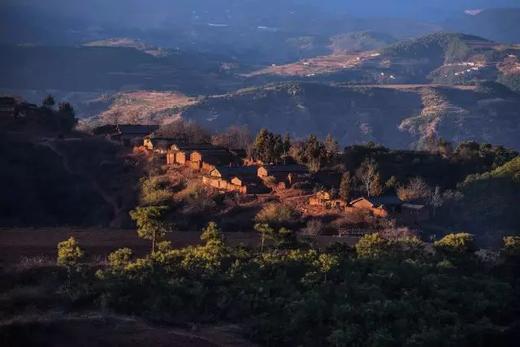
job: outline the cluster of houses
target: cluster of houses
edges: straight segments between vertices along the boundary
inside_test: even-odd
[[[304,166],[296,165],[263,165],[259,163],[253,164],[247,162],[245,152],[241,150],[231,150],[209,144],[197,144],[173,143],[166,154],[166,163],[170,166],[174,165],[188,167],[195,171],[201,173],[203,184],[222,191],[237,192],[244,194],[260,194],[270,192],[269,185],[274,184],[285,187],[291,185],[309,175],[308,171]]]
[[[344,211],[347,213],[364,212],[376,217],[383,218],[393,217],[404,223],[412,225],[421,223],[427,221],[430,217],[429,209],[425,204],[417,203],[405,202],[401,200],[396,196],[366,197],[360,197],[348,203],[342,199],[334,198],[329,192],[321,191],[309,199],[309,205],[314,206],[318,206],[327,209],[332,209]]]
[[[145,150],[163,156],[168,166],[189,168],[201,175],[203,184],[224,192],[235,192],[243,194],[260,194],[270,192],[273,186],[284,188],[289,187],[295,183],[311,178],[308,169],[304,166],[294,164],[272,165],[248,161],[244,150],[232,150],[207,143],[195,144],[184,138],[170,138],[153,135],[159,126],[147,125],[117,125],[112,131],[110,137],[127,145],[140,143]],[[424,204],[404,202],[396,196],[370,197],[361,197],[349,202],[333,197],[329,192],[321,191],[307,200],[309,205],[325,209],[342,211],[348,213],[362,211],[376,217],[385,218],[390,217],[397,218],[406,224],[418,224],[429,219],[429,208]]]
[[[177,137],[170,138],[153,134],[159,127],[152,125],[115,125],[108,128],[99,129],[97,133],[106,135],[112,140],[116,141],[128,146],[138,146],[148,152],[164,157],[168,166],[187,167],[201,175],[203,184],[221,191],[230,192],[236,192],[244,194],[260,194],[270,192],[273,185],[280,187],[287,187],[309,176],[309,172],[305,166],[297,165],[265,165],[261,163],[248,161],[244,150],[234,150],[205,143],[191,143],[189,139]]]

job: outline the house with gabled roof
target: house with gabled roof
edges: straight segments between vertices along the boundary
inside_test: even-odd
[[[216,147],[212,145],[207,143],[197,144],[181,142],[177,142],[179,143],[172,144],[167,154],[167,164],[170,165],[175,165],[173,164],[189,166],[190,164],[190,156],[192,152],[199,150],[203,150],[212,149]]]
[[[203,176],[203,183],[214,188],[224,191],[235,191],[244,194],[255,194],[264,193],[269,191],[257,176],[257,167],[251,166],[237,166],[233,167],[227,166],[218,166],[207,175]]]
[[[347,205],[345,201],[333,197],[331,193],[326,191],[318,191],[314,196],[310,197],[308,202],[310,206],[315,206],[322,207],[326,209],[344,209]]]
[[[292,185],[300,180],[304,177],[308,176],[309,174],[308,168],[302,165],[292,164],[287,165],[264,165],[259,167],[257,174],[259,178],[263,179],[267,179],[268,177],[272,177],[279,183],[287,183],[288,185]]]
[[[239,159],[237,158],[230,152],[227,149],[215,147],[216,148],[205,150],[199,150],[193,151],[190,155],[190,161],[192,164],[192,168],[200,170],[203,172],[209,173],[217,167],[220,166],[236,166],[240,165]]]
[[[347,211],[352,211],[357,210],[366,211],[375,216],[385,218],[395,214],[400,213],[403,202],[396,196],[384,196],[380,197],[361,197],[350,202],[347,208]]]

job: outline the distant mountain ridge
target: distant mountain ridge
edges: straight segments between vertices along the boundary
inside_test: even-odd
[[[472,35],[457,33],[435,33],[421,37],[397,42],[379,50],[328,55],[300,61],[289,64],[269,67],[250,73],[249,76],[272,76],[280,79],[303,78],[316,81],[334,81],[339,82],[348,81],[355,84],[435,83],[440,84],[460,84],[473,83],[490,80],[503,82],[513,89],[519,90],[517,81],[520,74],[520,46],[501,44]]]
[[[287,133],[297,138],[313,133],[321,137],[331,134],[343,145],[361,143],[371,141],[395,148],[415,147],[432,136],[458,142],[469,140],[499,144],[520,149],[520,140],[517,135],[520,131],[520,95],[493,83],[475,87],[450,87],[430,85],[386,86],[361,86],[333,85],[318,83],[286,82],[244,89],[236,92],[201,98],[187,105],[179,104],[176,108],[153,111],[139,121],[166,123],[178,117],[196,122],[214,131],[223,130],[232,125],[245,125],[253,132],[265,127],[279,133]],[[109,113],[118,113],[117,105],[112,106]]]

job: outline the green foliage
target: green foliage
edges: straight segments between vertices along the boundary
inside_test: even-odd
[[[123,248],[117,250],[113,252],[108,255],[108,261],[110,266],[116,268],[123,268],[130,263],[131,259],[133,255],[133,251],[131,249],[127,248]]]
[[[202,230],[201,239],[207,245],[222,245],[224,240],[223,235],[217,224],[214,222],[209,222],[207,226],[207,227]]]
[[[384,238],[376,232],[372,234],[364,235],[355,245],[356,252],[359,257],[368,258],[377,258],[387,254],[391,249],[391,245],[390,241]]]
[[[323,251],[311,249],[270,249],[260,253],[242,248],[226,248],[222,244],[211,246],[209,240],[221,240],[216,224],[210,223],[203,233],[205,244],[195,247],[157,252],[152,256],[133,261],[122,269],[117,266],[107,268],[97,273],[98,288],[105,304],[118,312],[153,317],[157,320],[206,322],[247,321],[243,326],[250,338],[263,345],[335,346],[452,346],[485,346],[508,338],[507,331],[514,326],[516,308],[519,302],[514,290],[514,278],[504,277],[477,266],[460,270],[426,252],[406,252],[421,244],[412,238],[389,239],[379,235],[366,235],[356,249],[357,257],[339,247]],[[272,228],[265,233],[275,233]]]
[[[462,256],[466,256],[475,252],[477,249],[473,235],[468,233],[457,233],[455,234],[449,234],[445,236],[440,240],[435,242],[434,245],[435,250],[441,254],[448,256],[453,256],[457,257]]]
[[[255,231],[259,232],[261,235],[261,252],[263,252],[265,244],[265,240],[267,239],[271,239],[276,231],[268,224],[266,223],[256,223],[254,227]]]
[[[269,224],[278,227],[289,226],[295,223],[297,215],[297,211],[289,205],[276,203],[271,203],[264,206],[258,213],[255,218],[255,221],[259,223]]]
[[[319,171],[321,167],[332,162],[337,155],[337,150],[338,144],[332,136],[327,136],[325,142],[321,142],[315,135],[311,134],[305,141],[293,144],[290,151],[292,157],[298,162],[307,166],[310,172],[315,172]]]
[[[445,206],[455,214],[450,218],[470,222],[480,227],[486,227],[496,232],[497,229],[506,231],[510,233],[516,233],[520,228],[520,220],[518,216],[520,213],[520,204],[518,204],[518,197],[520,193],[520,156],[499,167],[487,173],[471,175],[459,186],[464,198],[452,205]]]
[[[397,43],[383,50],[383,54],[407,58],[419,58],[423,57],[431,59],[439,63],[444,62],[449,63],[463,60],[470,51],[467,40],[482,40],[479,38],[469,35],[446,33],[435,33],[426,36]]]
[[[152,206],[167,205],[172,199],[173,194],[168,188],[169,181],[168,177],[156,176],[152,176],[154,177],[142,178],[140,182],[140,204],[143,206]]]
[[[507,236],[503,238],[504,246],[502,250],[502,254],[506,257],[511,259],[520,260],[520,236]]]
[[[59,116],[59,120],[61,127],[64,131],[69,131],[73,129],[77,122],[77,120],[75,116],[75,112],[71,104],[67,102],[59,103],[57,115]]]
[[[60,265],[70,267],[75,266],[79,264],[84,260],[85,254],[83,250],[79,246],[77,242],[74,237],[70,237],[69,239],[61,242],[57,245],[57,263]]]
[[[257,135],[255,140],[253,144],[253,148],[252,153],[255,158],[265,163],[280,163],[288,153],[290,145],[290,140],[287,136],[284,140],[281,135],[276,135],[272,133],[265,129],[261,129]]]
[[[155,252],[155,243],[166,236],[166,233],[171,232],[172,226],[169,222],[166,221],[166,215],[170,209],[166,206],[150,206],[148,207],[139,207],[132,211],[130,211],[130,215],[137,225],[137,232],[140,238],[152,241],[152,253]]]
[[[55,105],[55,100],[53,96],[52,95],[48,95],[43,99],[42,104],[43,106],[51,108]]]

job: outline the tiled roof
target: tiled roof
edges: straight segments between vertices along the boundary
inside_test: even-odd
[[[254,166],[240,166],[236,167],[224,166],[220,166],[215,169],[216,170],[220,173],[223,178],[230,178],[237,177],[241,178],[243,176],[256,176],[258,168]]]

